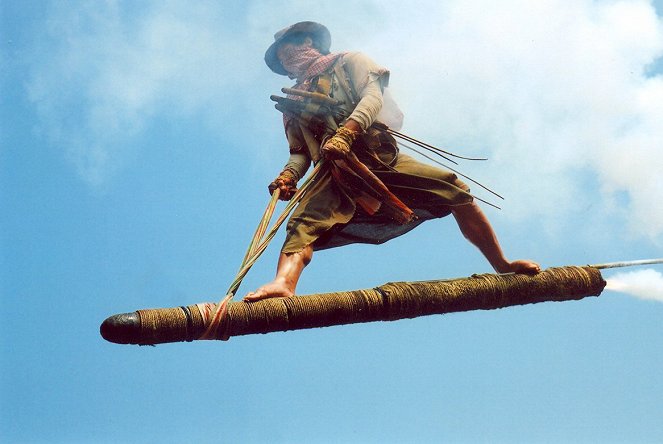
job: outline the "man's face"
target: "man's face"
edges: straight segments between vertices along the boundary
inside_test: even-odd
[[[286,58],[286,54],[290,52],[290,50],[295,49],[301,49],[313,46],[312,45],[312,40],[310,37],[306,37],[304,41],[300,44],[296,44],[287,42],[280,45],[277,49],[277,57],[282,64]]]

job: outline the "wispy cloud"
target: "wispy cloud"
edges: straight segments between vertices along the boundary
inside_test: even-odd
[[[91,184],[103,183],[124,158],[123,148],[131,138],[142,131],[151,118],[158,114],[185,115],[203,110],[211,110],[219,116],[228,113],[226,97],[232,89],[231,83],[251,79],[250,70],[242,62],[246,56],[238,42],[242,37],[224,25],[224,6],[216,2],[150,2],[135,4],[110,2],[52,2],[47,29],[35,48],[28,87],[30,97],[37,107],[43,128],[56,144],[67,147],[67,153],[83,178]],[[250,74],[232,77],[241,68]]]

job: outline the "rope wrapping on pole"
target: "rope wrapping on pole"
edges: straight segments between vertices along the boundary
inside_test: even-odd
[[[477,310],[487,310],[548,301],[565,301],[600,295],[606,283],[597,268],[569,266],[547,269],[534,276],[519,274],[482,274],[466,278],[435,281],[390,283],[370,289],[283,298],[273,298],[251,303],[230,302],[215,336],[207,339],[226,339],[237,336],[379,321],[391,321],[428,315]],[[208,319],[204,313],[217,308],[214,304],[208,303],[175,308],[143,310],[109,317],[101,326],[101,335],[111,342],[128,344],[151,345],[162,343],[188,341],[200,338],[208,327]]]

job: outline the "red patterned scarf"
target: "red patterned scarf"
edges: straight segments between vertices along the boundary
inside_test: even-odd
[[[313,78],[329,70],[335,62],[344,53],[334,53],[326,55],[322,55],[317,49],[310,47],[302,47],[287,45],[281,50],[280,54],[282,57],[281,62],[291,78],[297,79],[297,86],[302,85],[308,82]]]

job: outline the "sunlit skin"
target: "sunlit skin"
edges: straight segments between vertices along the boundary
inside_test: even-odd
[[[496,235],[486,216],[476,203],[472,202],[467,204],[452,207],[452,213],[464,237],[479,249],[497,273],[515,273],[536,274],[541,270],[539,264],[530,260],[521,260],[509,261],[505,256],[500,246]],[[296,287],[302,272],[312,259],[314,249],[309,245],[299,252],[280,255],[275,279],[245,296],[244,301],[251,302],[276,297],[290,297],[295,295]],[[285,43],[276,50],[279,60],[283,61],[283,50],[288,46],[304,48],[311,47],[313,43],[310,37],[307,37],[301,45],[295,45],[291,43]],[[345,122],[344,126],[353,131],[361,132],[361,128],[358,122],[350,119]]]

